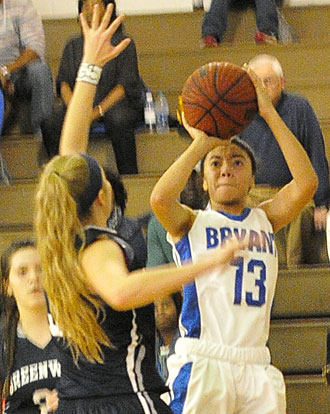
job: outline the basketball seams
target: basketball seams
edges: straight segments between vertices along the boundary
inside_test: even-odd
[[[246,72],[241,68],[233,64],[225,62],[214,62],[203,66],[198,69],[187,79],[182,92],[183,108],[186,114],[187,122],[193,126],[205,131],[209,135],[216,136],[223,139],[227,139],[231,136],[240,133],[242,129],[248,125],[248,120],[254,117],[246,117],[247,112],[253,113],[257,113],[257,101],[253,85]],[[221,85],[227,88],[221,93]]]
[[[227,113],[223,110],[217,106],[214,105],[213,107],[209,108],[207,108],[200,104],[191,102],[183,101],[183,105],[186,105],[198,107],[200,109],[204,110],[204,112],[202,116],[197,120],[199,121],[194,121],[194,125],[191,126],[196,127],[197,124],[201,122],[206,115],[210,115],[215,122],[215,125],[217,125],[216,122],[214,115],[212,114],[212,110],[215,110],[222,114],[223,116],[229,120],[234,124],[239,127],[243,127],[245,125],[244,124],[234,119]]]
[[[201,121],[208,115],[211,117],[214,122],[214,126],[216,130],[215,134],[212,133],[212,136],[216,136],[221,138],[222,136],[217,134],[220,134],[215,116],[212,114],[212,110],[214,109],[221,113],[224,117],[233,123],[237,127],[244,127],[244,124],[234,119],[228,114],[219,108],[215,106],[210,109],[205,108],[202,106],[198,104],[187,102],[189,103],[183,102],[187,105],[194,106],[200,107],[198,108],[204,109],[204,112],[202,116],[201,116],[196,120],[194,120],[194,124],[192,126],[196,128]]]
[[[213,105],[215,104],[211,98],[202,90],[200,84],[196,82],[193,76],[192,75],[191,79],[193,82],[193,83],[203,97],[206,98],[207,101]],[[215,102],[218,103],[218,102],[219,101]]]
[[[245,76],[246,74],[247,76],[246,72],[244,72],[237,78],[236,79],[236,80],[230,84],[228,88],[223,94],[224,98],[236,85],[238,85]]]
[[[248,76],[247,72],[243,72],[228,88],[227,90],[222,93],[218,88],[218,80],[213,80],[217,83],[214,83],[214,87],[219,97],[225,102],[229,104],[239,105],[243,105],[255,103],[258,102],[256,98],[245,101],[241,100],[242,101],[233,101],[226,98],[226,95],[235,87],[239,84],[244,77]],[[216,73],[218,76],[218,71]]]

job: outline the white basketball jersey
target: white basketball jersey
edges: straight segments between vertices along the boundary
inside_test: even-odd
[[[273,300],[278,272],[277,253],[273,229],[264,211],[258,208],[250,209],[246,208],[240,217],[212,210],[200,211],[189,233],[173,246],[173,255],[177,264],[181,264],[185,260],[190,259],[194,260],[209,249],[225,244],[228,239],[233,237],[248,242],[248,248],[238,251],[231,263],[196,279],[193,283],[184,286],[183,293],[184,298],[180,323],[181,336],[196,338],[228,346],[243,347],[265,346],[268,339],[271,307]]]

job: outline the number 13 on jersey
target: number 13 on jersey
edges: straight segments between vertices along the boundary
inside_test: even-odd
[[[236,268],[235,280],[234,295],[234,305],[241,305],[244,300],[248,306],[255,306],[260,307],[265,303],[266,297],[266,288],[265,284],[266,278],[266,267],[265,263],[261,260],[250,259],[246,265],[243,257],[237,257],[231,262],[231,266]],[[254,278],[254,284],[258,289],[257,294],[252,292],[246,291],[243,292],[243,282],[245,278]],[[246,268],[246,272],[244,272],[244,268]]]

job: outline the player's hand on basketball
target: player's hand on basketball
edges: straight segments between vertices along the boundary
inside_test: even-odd
[[[272,103],[271,99],[266,89],[261,80],[254,71],[245,64],[243,67],[247,72],[251,79],[255,87],[257,96],[258,104],[258,109],[260,116],[261,116],[265,119],[270,113],[274,111],[274,107]]]
[[[212,137],[208,135],[203,131],[190,126],[187,122],[185,118],[184,113],[182,113],[182,121],[183,125],[193,140],[198,140],[205,141],[207,145],[209,145],[211,149],[217,146],[222,145],[229,145],[231,141],[227,140],[223,140],[219,138],[215,137]]]
[[[102,67],[110,60],[116,57],[127,47],[130,42],[128,37],[115,46],[110,43],[113,35],[125,18],[124,14],[118,17],[109,25],[111,16],[113,11],[113,4],[109,4],[103,17],[100,23],[100,13],[99,6],[95,5],[93,9],[93,15],[91,25],[89,26],[83,14],[80,14],[80,20],[84,38],[84,50],[83,61],[92,64]]]

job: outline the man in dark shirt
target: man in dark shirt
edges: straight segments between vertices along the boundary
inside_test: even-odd
[[[278,113],[289,128],[299,140],[306,151],[318,176],[319,184],[313,200],[302,212],[298,217],[279,233],[277,238],[280,264],[295,265],[316,263],[327,260],[325,253],[325,235],[326,219],[330,198],[328,162],[326,158],[323,135],[317,118],[310,104],[307,99],[284,90],[284,79],[283,70],[280,63],[275,57],[268,55],[258,55],[249,61],[249,65],[261,79]],[[253,121],[240,135],[254,150],[257,157],[262,163],[255,178],[256,187],[250,192],[251,202],[254,205],[275,195],[277,191],[291,180],[291,175],[281,151],[272,133],[263,119],[258,114]]]

